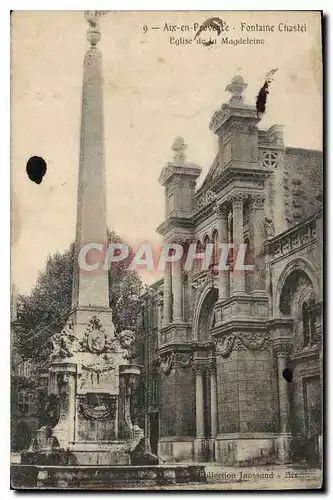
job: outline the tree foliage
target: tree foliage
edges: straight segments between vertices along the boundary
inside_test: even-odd
[[[69,249],[62,254],[58,253],[48,257],[45,270],[39,274],[36,284],[30,295],[19,295],[17,304],[18,318],[16,322],[12,348],[24,358],[29,358],[35,361],[40,362],[47,359],[50,353],[51,347],[49,340],[52,335],[58,332],[64,327],[71,309],[74,249],[73,243]],[[142,290],[142,283],[136,271],[127,269],[129,264],[133,257],[133,253],[131,249],[127,259],[116,263],[112,263],[109,273],[109,290],[110,306],[113,312],[113,320],[117,331],[127,328],[134,328],[139,300]],[[108,239],[110,243],[122,243],[121,239],[113,232],[108,231]]]

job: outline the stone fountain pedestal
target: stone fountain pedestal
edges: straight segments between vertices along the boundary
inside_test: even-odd
[[[104,328],[98,316],[94,314],[83,330],[69,322],[60,334],[54,337],[54,350],[49,371],[49,396],[58,402],[58,417],[56,425],[49,429],[40,432],[40,436],[34,439],[29,451],[22,456],[23,462],[34,463],[43,463],[43,458],[49,457],[47,463],[52,463],[52,456],[55,464],[82,465],[130,465],[130,454],[143,436],[143,431],[131,422],[131,401],[137,378],[140,374],[140,367],[132,362],[131,348],[136,338],[132,331],[126,330],[115,336],[113,329]]]
[[[81,331],[77,324],[74,328],[69,322],[62,332],[54,337],[54,351],[49,371],[49,396],[53,403],[52,417],[53,425],[41,426],[28,451],[22,454],[21,464],[11,466],[11,475],[12,487],[16,489],[34,488],[51,489],[102,489],[127,488],[166,485],[206,481],[204,464],[159,464],[159,459],[146,449],[144,434],[140,428],[132,423],[131,414],[132,397],[140,367],[132,362],[131,347],[135,339],[134,333],[126,330],[115,336],[109,328],[104,329],[97,316],[93,316]]]

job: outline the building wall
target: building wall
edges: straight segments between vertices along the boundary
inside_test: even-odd
[[[305,218],[310,216],[320,209],[321,201],[318,196],[322,196],[323,177],[322,164],[322,152],[316,151],[293,148],[286,148],[285,155],[285,181],[284,185],[285,193],[285,199],[287,210],[287,216],[289,225],[295,224]]]
[[[160,397],[161,417],[161,426],[160,433],[161,437],[179,436],[188,437],[195,436],[195,389],[194,380],[191,367],[187,368],[182,368],[175,366],[168,376],[162,375],[161,378]]]
[[[256,432],[277,432],[278,426],[274,394],[276,394],[276,372],[272,369],[273,363],[272,351],[260,351],[248,353],[245,349],[238,351],[233,351],[228,359],[219,360],[217,364],[218,417],[218,429],[220,434],[231,433]]]
[[[36,389],[38,385],[35,378],[34,365],[29,361],[24,361],[15,355],[12,363],[11,386],[11,447],[12,451],[21,451],[27,449],[39,426],[40,420],[39,393]]]
[[[142,298],[142,303],[140,311],[137,318],[137,327],[135,349],[136,362],[141,366],[141,374],[137,385],[132,420],[145,430],[147,435],[155,431],[151,428],[151,415],[156,414],[156,421],[159,422],[158,413],[161,392],[160,387],[161,384],[159,371],[157,365],[158,336],[160,327],[159,322],[159,294],[161,282],[158,282],[153,285],[150,293],[146,293]],[[157,436],[152,436],[152,439],[159,439],[159,427],[157,424]]]
[[[158,402],[160,450],[167,460],[216,460],[226,465],[249,465],[287,462],[291,456],[290,435],[300,442],[309,439],[318,423],[316,391],[322,382],[322,322],[321,318],[322,288],[322,156],[320,152],[284,147],[282,126],[275,125],[266,130],[258,129],[259,118],[254,106],[245,105],[237,91],[228,103],[221,106],[213,115],[210,126],[218,136],[219,151],[200,189],[193,191],[201,167],[187,163],[178,138],[178,156],[162,170],[160,181],[165,187],[166,194],[176,186],[183,186],[182,197],[194,196],[192,215],[184,212],[183,205],[177,196],[158,230],[166,242],[182,242],[185,248],[194,241],[201,252],[206,243],[246,242],[248,247],[246,259],[255,265],[255,272],[245,274],[241,279],[233,269],[223,275],[217,271],[215,259],[207,270],[202,270],[199,262],[188,274],[188,281],[184,280],[185,271],[174,266],[170,277],[167,273],[164,282],[152,287],[151,293],[158,313],[157,343],[151,344],[154,354],[150,356],[146,365],[146,383],[151,387],[151,374],[159,368],[159,391]],[[230,93],[243,88],[242,78],[236,76],[230,87]],[[152,343],[150,327],[146,326],[141,339]],[[293,378],[288,384],[283,374],[286,368],[292,372]],[[163,309],[163,302],[170,304],[173,312],[169,314],[170,308]],[[229,263],[235,262],[235,255],[229,256]],[[146,404],[146,415],[152,409]],[[143,308],[149,307],[145,298]],[[168,315],[166,322],[162,312]]]

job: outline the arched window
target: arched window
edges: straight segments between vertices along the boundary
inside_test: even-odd
[[[228,216],[228,242],[231,243],[233,242],[233,216],[231,212],[230,212]]]
[[[307,273],[302,269],[295,269],[289,273],[285,279],[280,291],[277,296],[279,297],[279,311],[282,317],[291,317],[295,319],[294,326],[294,334],[295,340],[294,347],[297,351],[300,347],[306,348],[317,344],[316,331],[316,315],[316,294],[312,282]]]
[[[202,304],[200,312],[198,324],[197,339],[200,342],[205,342],[210,340],[210,328],[213,328],[215,324],[213,318],[215,303],[218,298],[218,291],[216,288],[212,288],[208,293],[205,298]]]
[[[310,336],[309,319],[309,315],[308,306],[307,302],[303,302],[302,307],[302,313],[303,333],[303,342],[304,347],[308,346],[310,342]]]
[[[206,235],[204,239],[203,246],[203,252],[205,253],[207,250],[207,259],[209,255],[209,246],[207,249],[207,245],[211,243],[208,235]],[[212,261],[213,254],[212,256],[211,254],[211,258],[210,260],[206,265],[205,269],[210,268]]]
[[[203,251],[207,250],[206,249],[207,244],[211,241],[209,241],[209,237],[207,234],[204,238],[203,245]]]
[[[247,237],[244,239],[244,243],[246,246],[245,250],[244,263],[247,264],[251,264],[251,259],[250,242],[249,237]]]
[[[310,339],[310,344],[312,345],[317,343],[318,341],[316,329],[316,318],[315,305],[315,301],[312,297],[309,301],[309,307],[308,311],[309,319]]]
[[[202,267],[202,259],[200,258],[196,258],[193,263],[193,267],[194,267],[196,273],[198,273],[201,271]],[[203,251],[203,247],[200,241],[201,240],[198,240],[196,245],[196,249],[195,253],[197,254],[201,254]]]
[[[216,315],[215,310],[213,310],[210,317],[210,328],[214,328],[216,324]]]

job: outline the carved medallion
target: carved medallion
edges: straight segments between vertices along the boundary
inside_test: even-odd
[[[99,354],[105,349],[106,341],[106,336],[105,331],[98,317],[96,315],[91,318],[86,331],[86,343],[88,348],[90,352]]]
[[[93,330],[88,333],[87,340],[88,345],[90,352],[95,353],[100,353],[104,350],[105,344],[105,333],[99,330]]]

